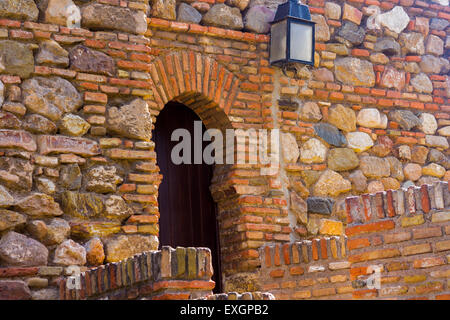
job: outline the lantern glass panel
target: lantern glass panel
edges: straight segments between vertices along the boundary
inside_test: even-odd
[[[300,24],[295,22],[291,22],[290,29],[290,59],[304,61],[308,62],[312,62],[312,58],[313,34],[313,25],[308,25]]]
[[[287,21],[286,20],[273,24],[271,28],[271,39],[270,58],[271,62],[274,62],[286,59],[287,35]]]

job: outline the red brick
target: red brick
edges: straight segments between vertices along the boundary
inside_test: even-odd
[[[280,278],[284,276],[285,271],[282,269],[275,269],[277,270],[273,270],[269,273],[270,277],[275,278]]]
[[[395,224],[392,220],[388,220],[386,221],[382,221],[363,225],[359,225],[351,227],[347,227],[346,230],[346,234],[349,238],[350,237],[361,234],[368,233],[376,232],[386,230],[394,229],[395,228]]]

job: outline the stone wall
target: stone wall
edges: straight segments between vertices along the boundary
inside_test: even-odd
[[[226,291],[253,291],[261,289],[259,248],[268,243],[281,244],[322,236],[342,236],[347,222],[344,201],[348,196],[429,183],[449,179],[448,140],[450,126],[448,40],[450,10],[445,0],[426,2],[417,0],[383,1],[306,1],[317,24],[316,43],[316,63],[315,67],[271,68],[268,61],[269,37],[266,26],[278,1],[130,1],[109,0],[85,1],[20,0],[20,6],[13,6],[17,1],[0,0],[0,62],[2,102],[0,117],[0,266],[4,268],[0,274],[28,281],[28,268],[61,270],[46,281],[41,277],[30,285],[33,292],[55,282],[64,267],[75,265],[91,267],[120,261],[139,253],[157,249],[159,232],[158,187],[163,177],[159,174],[151,131],[159,113],[167,102],[175,100],[192,108],[209,128],[262,129],[281,128],[283,157],[280,170],[271,176],[261,176],[260,165],[216,165],[211,191],[218,205],[223,273]]]
[[[439,182],[434,184],[373,194],[360,197],[351,197],[346,200],[349,225],[345,231],[347,239],[321,237],[313,240],[274,246],[266,246],[262,251],[261,281],[264,283],[263,288],[273,293],[277,299],[429,299],[448,300],[450,296],[449,275],[450,251],[450,191],[448,183]]]

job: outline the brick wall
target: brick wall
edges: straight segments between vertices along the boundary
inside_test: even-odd
[[[450,214],[448,210],[450,203],[450,191],[447,183],[437,183],[418,188],[412,187],[407,190],[402,189],[348,198],[347,205],[349,224],[346,229],[346,253],[333,253],[333,242],[340,242],[335,238],[326,238],[274,247],[265,247],[261,270],[264,287],[278,298],[289,299],[341,299],[429,299],[448,300],[450,291],[449,283],[450,243]]]

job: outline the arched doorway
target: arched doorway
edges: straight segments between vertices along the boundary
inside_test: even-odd
[[[213,175],[214,166],[205,164],[183,164],[175,165],[171,159],[172,149],[180,142],[171,140],[172,133],[177,129],[185,129],[189,131],[193,140],[194,134],[194,121],[202,121],[193,110],[180,103],[170,101],[163,109],[157,118],[153,135],[156,146],[157,160],[163,179],[159,189],[158,199],[160,215],[160,244],[164,245],[188,247],[206,247],[211,249],[214,272],[213,279],[216,283],[215,292],[222,292],[218,222],[216,218],[217,208],[209,189]],[[192,142],[192,159],[194,154],[194,148]],[[202,132],[207,131],[203,124]],[[203,148],[207,145],[205,141]]]

